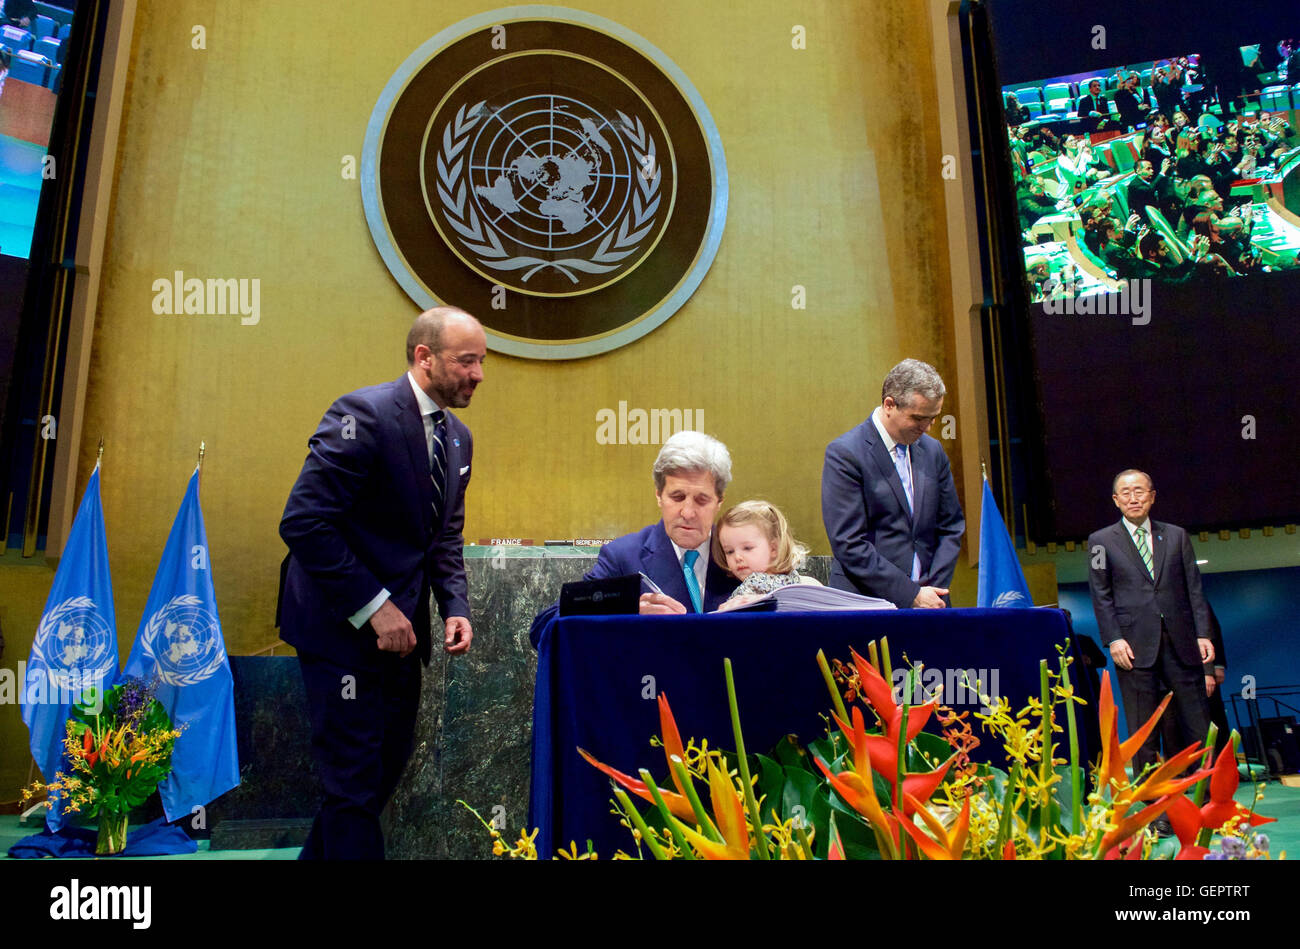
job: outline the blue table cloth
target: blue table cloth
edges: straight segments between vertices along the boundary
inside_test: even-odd
[[[21,839],[8,850],[10,858],[36,858],[43,857],[94,858],[98,834],[97,826],[70,826],[53,833],[44,827],[41,832]],[[198,846],[180,826],[166,823],[164,818],[159,818],[147,824],[128,829],[126,848],[119,856],[140,857],[195,853]]]
[[[656,695],[667,695],[683,740],[707,738],[710,747],[734,749],[725,689],[724,656],[732,660],[746,751],[767,754],[785,734],[795,733],[803,745],[826,734],[821,716],[830,709],[830,698],[814,657],[820,647],[829,658],[849,659],[850,646],[865,655],[868,641],[887,636],[894,668],[903,665],[903,655],[929,669],[974,669],[988,682],[996,671],[998,692],[1020,708],[1028,697],[1039,695],[1039,659],[1057,669],[1057,646],[1070,638],[1066,615],[1056,609],[953,609],[836,613],[743,613],[673,616],[568,617],[554,620],[541,635],[534,705],[530,827],[540,828],[536,843],[543,859],[574,840],[582,852],[590,839],[602,858],[633,847],[631,837],[610,812],[610,781],[577,754],[579,745],[603,762],[634,776],[644,766],[661,782],[668,774],[662,749],[650,746],[650,737],[660,733]],[[1071,681],[1089,706],[1080,710],[1082,756],[1095,746],[1095,697],[1091,679],[1072,643]],[[971,757],[989,761],[993,741],[973,722],[984,743]]]

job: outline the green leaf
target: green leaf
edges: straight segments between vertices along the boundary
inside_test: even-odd
[[[808,754],[799,744],[796,736],[792,734],[786,736],[779,741],[772,751],[772,755],[782,766],[801,768],[806,771],[811,771],[814,767]]]
[[[874,832],[867,821],[830,790],[829,795],[829,807],[836,812],[836,824],[845,850],[846,860],[877,860],[881,858]],[[820,849],[823,857],[825,853],[824,844]]]
[[[944,737],[921,731],[908,747],[906,768],[909,773],[933,770],[952,755],[954,750]],[[932,762],[926,762],[920,752],[929,756]]]
[[[1074,824],[1073,803],[1073,795],[1071,781],[1071,772],[1077,769],[1080,773],[1080,786],[1086,795],[1086,775],[1082,773],[1082,768],[1074,769],[1069,764],[1056,766],[1055,773],[1061,776],[1061,780],[1057,782],[1053,789],[1054,802],[1061,828],[1068,834],[1073,834],[1077,832]]]
[[[806,824],[810,825],[815,832],[813,841],[814,855],[820,858],[825,858],[829,839],[830,794],[828,786],[820,775],[814,775],[800,767],[786,767],[784,774],[786,779],[781,803],[781,813],[783,820],[791,820],[801,813]]]
[[[757,775],[756,796],[761,797],[766,796],[768,801],[767,807],[776,807],[781,799],[785,782],[785,774],[782,765],[777,761],[764,755],[759,754],[751,756],[754,766],[753,770]]]
[[[831,766],[832,771],[840,770],[836,763],[850,750],[849,742],[836,730],[830,738],[822,738],[809,743],[808,748],[809,753],[820,757],[826,763]]]

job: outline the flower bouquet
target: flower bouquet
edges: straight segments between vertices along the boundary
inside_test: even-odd
[[[578,751],[615,783],[614,811],[632,834],[637,857],[696,859],[1197,859],[1267,858],[1267,838],[1249,828],[1270,821],[1234,801],[1238,780],[1234,738],[1211,764],[1214,734],[1130,779],[1126,766],[1157,723],[1169,697],[1143,727],[1122,743],[1108,675],[1104,677],[1098,706],[1103,746],[1091,770],[1080,760],[1075,705],[1083,703],[1070,686],[1068,659],[1062,654],[1057,672],[1040,663],[1040,694],[1017,712],[1006,700],[981,694],[985,711],[975,716],[1001,743],[1009,771],[970,761],[969,751],[979,744],[966,718],[932,699],[916,704],[896,700],[887,641],[841,665],[817,658],[833,702],[826,736],[802,748],[790,735],[769,755],[746,755],[729,660],[725,667],[736,754],[682,741],[665,695],[659,695],[661,733],[670,779],[657,783],[645,768],[635,778]],[[1167,815],[1179,840],[1176,850],[1145,829],[1160,815]],[[921,669],[909,669],[904,696],[913,696]],[[1061,757],[1056,734],[1067,734],[1069,757]],[[653,805],[639,812],[628,793]],[[933,717],[943,734],[923,731]],[[707,807],[696,784],[708,789]],[[514,847],[511,856],[529,855]]]
[[[129,678],[104,692],[92,687],[83,693],[80,703],[72,707],[63,746],[71,771],[57,773],[53,782],[36,784],[23,791],[23,802],[43,791],[48,795],[45,807],[52,808],[54,795],[60,795],[67,810],[98,819],[97,855],[117,854],[125,849],[129,812],[143,803],[171,771],[171,757],[175,741],[179,734],[149,684],[138,678]]]

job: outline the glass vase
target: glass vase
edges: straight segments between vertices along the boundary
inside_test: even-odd
[[[126,847],[128,820],[128,814],[100,813],[99,818],[98,834],[95,853],[101,856],[121,853]]]

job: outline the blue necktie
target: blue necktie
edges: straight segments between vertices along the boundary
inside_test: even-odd
[[[684,575],[694,610],[698,613],[702,612],[702,601],[700,589],[694,566],[699,557],[699,552],[695,550],[688,550],[684,556]]]
[[[909,514],[913,509],[913,492],[912,477],[907,455],[907,446],[900,443],[895,446],[895,464],[903,486],[907,501]]]
[[[432,413],[433,429],[431,443],[431,456],[430,471],[434,494],[434,523],[438,525],[442,514],[445,494],[446,476],[446,465],[444,413],[441,409]]]
[[[907,501],[909,514],[914,514],[913,485],[911,467],[908,461],[907,446],[901,443],[895,445],[895,462],[904,490]],[[914,551],[911,579],[920,580],[921,570],[919,554]]]

